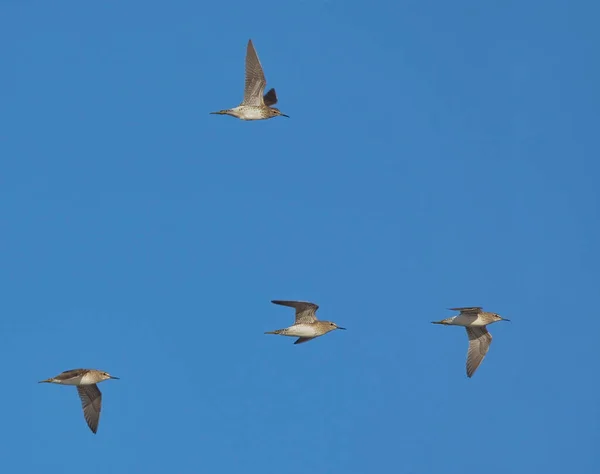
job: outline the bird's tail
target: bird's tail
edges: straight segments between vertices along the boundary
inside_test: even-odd
[[[446,318],[446,319],[438,321],[433,321],[432,324],[450,325],[452,322],[454,318]]]
[[[264,333],[265,334],[273,334],[278,335],[283,333],[283,330],[277,330],[273,331],[269,331]]]

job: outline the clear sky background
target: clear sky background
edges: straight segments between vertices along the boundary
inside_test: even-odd
[[[5,473],[339,474],[596,473],[600,471],[599,349],[600,225],[598,1],[394,1],[324,0],[244,2],[238,1],[0,1],[0,364],[2,368],[0,458]],[[238,105],[242,98],[245,48],[252,37],[271,87],[277,88],[280,110],[292,117],[247,123],[209,112]],[[429,322],[454,315],[447,307],[480,305],[513,321],[490,326],[495,342],[472,380],[465,375],[467,337],[463,328],[434,326]],[[36,382],[77,367],[99,368],[122,379],[102,383],[103,409],[97,436],[87,429],[75,389]],[[272,305],[270,299],[301,299],[320,304],[319,316],[348,328],[295,347],[291,338],[262,334],[293,322],[293,310]]]

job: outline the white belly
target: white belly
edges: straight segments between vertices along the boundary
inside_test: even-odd
[[[317,335],[314,327],[310,325],[304,324],[296,325],[290,327],[286,333],[286,335],[300,337],[314,337]]]
[[[239,106],[233,109],[239,114],[239,118],[243,120],[260,120],[265,118],[263,114],[261,109],[250,107],[241,107]]]

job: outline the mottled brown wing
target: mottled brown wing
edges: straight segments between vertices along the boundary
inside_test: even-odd
[[[449,308],[449,310],[454,311],[458,311],[461,313],[476,314],[482,311],[482,307],[459,307],[457,308]]]
[[[76,387],[81,401],[85,419],[89,427],[93,433],[97,432],[101,408],[102,395],[96,384],[90,385],[80,385]]]
[[[265,94],[263,98],[264,102],[265,105],[270,106],[275,105],[278,101],[278,99],[274,88],[272,88]]]
[[[468,377],[471,378],[483,360],[487,353],[492,340],[492,337],[485,326],[479,326],[477,327],[466,327],[467,334],[469,339],[469,344],[466,367]]]
[[[266,81],[261,64],[258,57],[251,40],[248,40],[245,69],[245,85],[244,98],[241,105],[259,106],[263,106],[263,95],[266,84]]]
[[[316,312],[320,306],[310,302],[296,301],[276,300],[272,300],[272,303],[276,304],[295,308],[296,312],[295,317],[295,324],[308,323],[312,323],[317,321]]]

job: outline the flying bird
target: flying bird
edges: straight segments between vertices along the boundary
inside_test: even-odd
[[[316,338],[336,329],[345,330],[345,328],[337,326],[335,323],[328,321],[321,321],[317,319],[316,312],[319,306],[311,302],[295,301],[272,300],[272,303],[295,308],[295,321],[293,325],[286,328],[273,331],[265,332],[265,334],[274,334],[286,336],[299,337],[293,344],[300,344]]]
[[[466,366],[467,376],[471,378],[485,357],[488,351],[492,340],[492,336],[488,331],[486,326],[499,321],[510,321],[495,313],[482,311],[482,307],[462,307],[458,308],[450,308],[451,311],[460,311],[459,315],[439,321],[434,321],[433,324],[465,326],[469,341]]]

